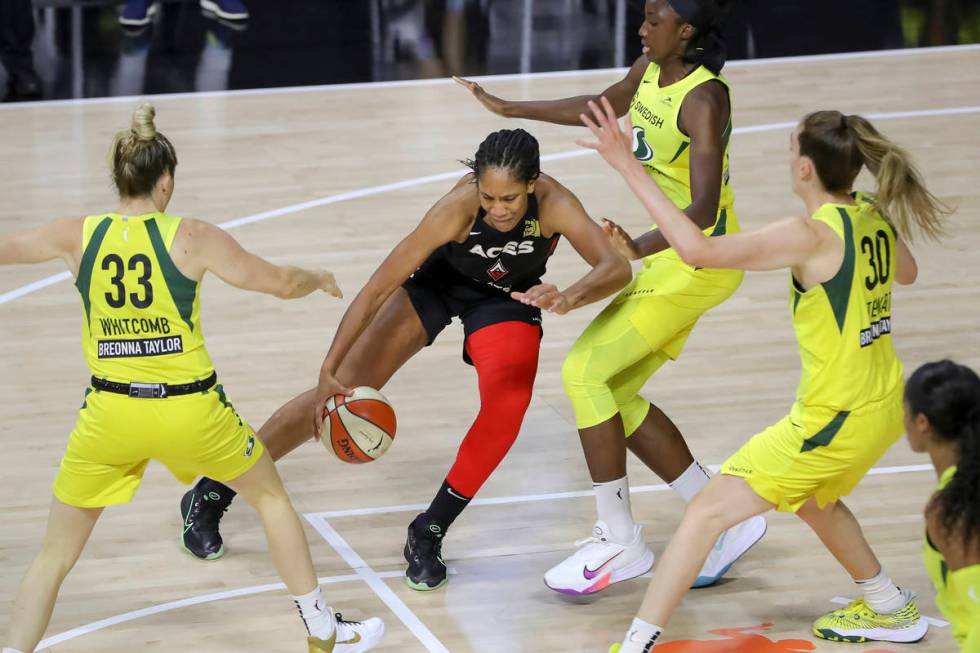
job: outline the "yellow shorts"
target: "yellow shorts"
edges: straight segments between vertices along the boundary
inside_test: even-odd
[[[645,418],[650,404],[637,394],[650,377],[667,361],[678,357],[695,324],[705,312],[727,299],[738,288],[743,276],[742,271],[694,269],[675,258],[655,256],[648,260],[637,276],[590,324],[574,344],[564,363],[562,374],[565,390],[573,406],[577,429],[590,428],[621,413],[626,435],[631,435]]]
[[[810,497],[815,497],[820,508],[850,493],[889,447],[899,439],[904,431],[902,393],[901,388],[888,398],[851,412],[808,409],[797,410],[753,437],[723,464],[721,473],[742,477],[759,496],[775,505],[777,510],[795,513]]]
[[[629,320],[645,338],[653,351],[662,351],[673,361],[679,356],[694,325],[706,312],[728,299],[739,287],[744,277],[744,271],[733,270],[694,268],[682,262],[671,249],[644,260],[644,265],[635,278],[613,301],[610,306],[639,302],[635,310],[629,312]]]
[[[264,447],[247,423],[242,420],[226,398],[220,384],[206,392],[160,399],[138,399],[119,394],[88,390],[54,483],[54,497],[66,504],[79,507],[100,507],[129,502],[135,494],[150,458],[163,463],[179,481],[189,483],[202,474],[219,481],[232,480],[250,469],[262,456]]]

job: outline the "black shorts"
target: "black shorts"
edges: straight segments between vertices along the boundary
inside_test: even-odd
[[[505,293],[468,280],[446,264],[433,266],[428,262],[403,284],[427,334],[427,346],[432,344],[438,335],[451,321],[453,317],[459,317],[464,327],[464,337],[468,338],[474,332],[484,327],[508,321],[517,321],[541,327],[541,311],[537,307],[526,305],[511,298]],[[463,360],[469,364],[473,364],[466,353],[464,341]]]

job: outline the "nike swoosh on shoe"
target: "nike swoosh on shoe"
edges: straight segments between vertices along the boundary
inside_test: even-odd
[[[622,553],[622,551],[620,551],[594,570],[590,570],[587,564],[584,566],[583,575],[587,580],[591,580],[599,576],[612,561]]]

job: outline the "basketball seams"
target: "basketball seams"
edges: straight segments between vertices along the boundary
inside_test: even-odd
[[[336,414],[343,428],[346,432],[350,440],[354,442],[354,433],[360,430],[356,428],[356,421],[360,420],[368,424],[377,430],[381,435],[380,441],[369,449],[372,451],[377,450],[384,445],[386,436],[389,440],[393,439],[387,431],[370,420],[349,410],[348,406],[346,411],[338,410]],[[358,443],[355,442],[359,450],[373,459],[376,459]],[[387,447],[385,447],[378,455],[379,457]]]
[[[391,413],[392,421],[392,428],[390,429],[378,423],[369,416],[359,413],[354,410],[353,405],[365,401],[378,401],[376,398],[369,397],[358,399],[353,399],[344,403],[344,404],[353,415],[368,422],[378,429],[391,437],[395,430],[396,417],[393,410],[388,404],[383,404],[388,407]]]
[[[353,463],[362,463],[372,461],[373,457],[363,451],[359,445],[353,439],[348,432],[346,437],[344,438],[350,450],[350,455],[344,450],[334,438],[331,438],[331,444],[335,454],[342,460]],[[331,430],[334,430],[333,420],[337,420],[336,429],[339,434],[348,431],[338,410],[330,411],[328,418],[331,422]]]

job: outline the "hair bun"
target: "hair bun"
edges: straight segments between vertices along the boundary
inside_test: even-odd
[[[155,107],[150,103],[147,102],[142,104],[134,111],[131,128],[138,140],[145,141],[151,141],[156,137],[157,131],[154,123],[155,113]]]

